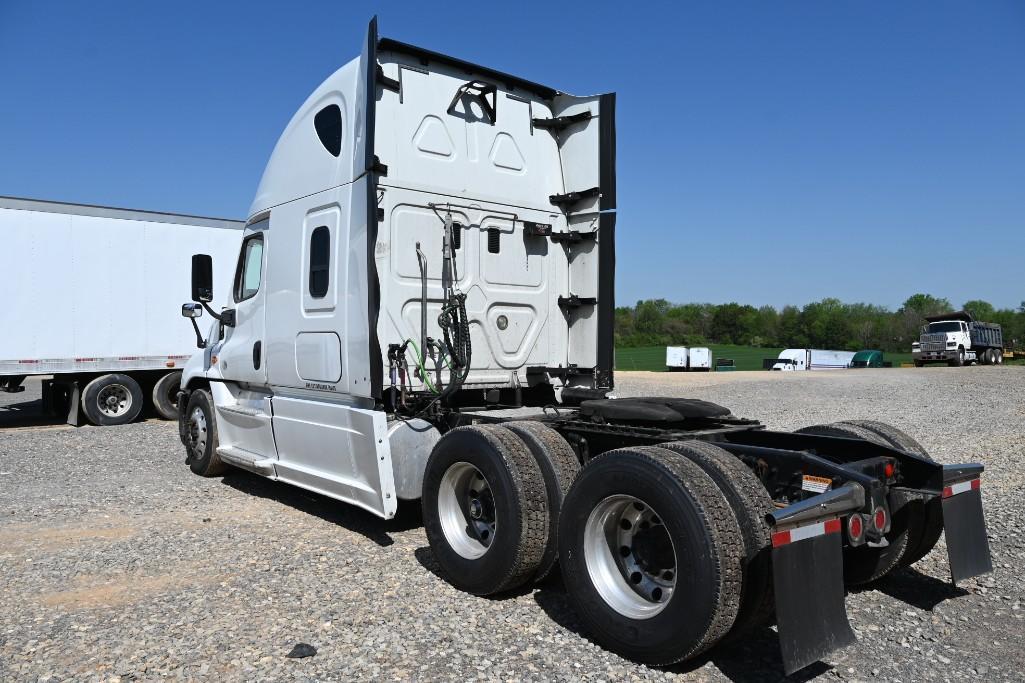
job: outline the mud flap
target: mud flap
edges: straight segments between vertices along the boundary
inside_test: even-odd
[[[942,503],[943,520],[951,574],[953,583],[992,571],[992,564],[983,511],[979,478],[946,485],[943,492]]]
[[[790,674],[816,661],[833,650],[854,643],[856,639],[845,611],[841,533],[839,519],[774,533],[772,556],[778,632],[785,673]],[[822,527],[818,535],[805,535],[816,532],[815,527]]]

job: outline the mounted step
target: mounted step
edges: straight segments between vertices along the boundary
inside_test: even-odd
[[[597,304],[597,297],[581,297],[575,294],[572,294],[568,297],[560,296],[558,299],[558,304],[561,309],[575,309],[584,306],[593,306]]]
[[[598,196],[600,190],[597,186],[584,190],[576,191],[560,194],[550,195],[549,199],[552,204],[557,206],[565,212],[574,205],[586,199],[590,199]]]
[[[531,121],[534,128],[542,129],[557,133],[573,124],[592,120],[592,115],[589,109],[572,115],[564,116],[559,116],[551,118],[533,118]]]
[[[219,446],[216,451],[221,460],[227,464],[264,476],[274,476],[274,468],[275,460],[270,458],[264,458],[257,454],[232,446]]]

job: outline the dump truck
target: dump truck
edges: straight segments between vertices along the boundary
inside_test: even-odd
[[[194,337],[178,316],[177,307],[190,290],[182,277],[198,244],[218,258],[218,276],[229,277],[242,232],[243,221],[15,197],[0,197],[0,250],[5,256],[5,301],[0,339],[0,391],[19,393],[26,377],[41,376],[44,410],[76,426],[88,423],[100,426],[121,425],[136,419],[148,407],[163,419],[176,420],[181,367],[195,350]],[[117,293],[117,305],[105,304],[97,292]]]
[[[844,585],[871,582],[924,557],[945,529],[951,574],[955,582],[991,570],[980,488],[981,464],[940,465],[910,436],[887,424],[854,420],[780,432],[705,400],[661,397],[613,398],[613,332],[616,211],[615,95],[578,96],[444,54],[379,36],[372,20],[360,55],[327,78],[296,112],[275,146],[252,204],[232,279],[215,282],[209,254],[193,256],[192,299],[181,310],[193,323],[206,312],[218,323],[183,372],[179,425],[188,465],[197,475],[215,476],[235,467],[354,505],[390,520],[400,501],[421,501],[425,534],[441,577],[463,592],[487,597],[541,582],[558,564],[572,605],[596,643],[641,663],[665,665],[696,657],[724,638],[740,638],[775,620],[786,671],[794,671],[855,640],[844,607]],[[527,417],[492,409],[536,407]]]
[[[1000,324],[977,321],[967,310],[930,316],[926,316],[927,325],[923,327],[919,340],[912,343],[913,361],[916,367],[938,362],[958,367],[973,363],[985,365],[997,365],[1003,363],[1004,354],[1002,330]]]

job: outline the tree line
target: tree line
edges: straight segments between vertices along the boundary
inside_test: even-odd
[[[634,307],[617,307],[615,318],[616,344],[621,347],[676,345],[730,344],[767,347],[816,348],[844,350],[876,349],[893,352],[909,352],[911,343],[917,340],[926,316],[955,311],[949,300],[926,294],[914,294],[895,311],[877,305],[862,303],[845,303],[832,297],[800,307],[788,305],[778,310],[772,306],[757,307],[737,303],[715,304],[700,303],[674,304],[664,299],[639,300]],[[1025,301],[1016,309],[997,309],[985,300],[970,300],[962,306],[978,320],[1002,324],[1005,346],[1020,347],[1025,344]]]

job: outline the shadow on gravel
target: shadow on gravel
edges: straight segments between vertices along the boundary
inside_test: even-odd
[[[222,478],[222,483],[246,494],[272,500],[362,535],[382,547],[386,547],[395,543],[388,532],[402,532],[422,526],[422,522],[419,502],[399,501],[396,516],[391,520],[384,520],[364,510],[318,494],[242,471],[232,470]]]
[[[787,681],[803,683],[817,677],[833,668],[822,662],[817,662],[788,677],[784,673],[777,633],[766,626],[750,632],[733,642],[718,645],[699,657],[680,664],[667,667],[653,667],[674,674],[684,674],[692,672],[710,662],[725,676],[736,683],[751,683]],[[548,578],[534,594],[535,601],[549,617],[560,626],[593,642],[583,628],[570,603],[560,578]]]
[[[423,546],[418,548],[414,552],[414,557],[421,566],[436,577],[446,583],[450,583],[442,573],[439,566],[429,546]],[[507,591],[496,595],[478,596],[480,599],[499,602],[529,594],[533,591],[533,586],[527,585],[512,591]]]
[[[870,585],[857,589],[850,589],[851,592],[860,592],[864,590],[877,590],[891,597],[923,610],[931,611],[941,602],[971,594],[966,590],[952,584],[922,573],[912,568],[908,568],[888,575],[883,579]]]

